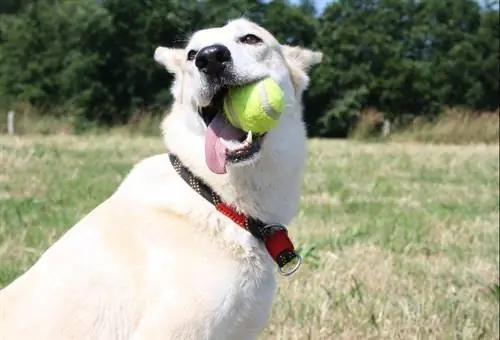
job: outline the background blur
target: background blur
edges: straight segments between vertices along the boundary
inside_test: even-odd
[[[170,77],[152,58],[157,45],[182,46],[193,31],[209,26],[222,25],[229,19],[243,15],[259,23],[276,35],[282,43],[295,44],[321,50],[325,55],[324,62],[313,70],[311,86],[304,98],[309,136],[346,137],[364,121],[364,134],[379,131],[385,119],[397,128],[418,122],[433,123],[445,113],[469,117],[481,115],[493,116],[498,123],[499,92],[499,18],[498,1],[453,0],[360,0],[314,1],[183,0],[179,1],[153,0],[1,0],[0,8],[0,129],[5,130],[5,116],[10,109],[38,117],[47,117],[66,121],[71,130],[82,131],[92,126],[125,125],[163,115],[171,100],[169,89]]]

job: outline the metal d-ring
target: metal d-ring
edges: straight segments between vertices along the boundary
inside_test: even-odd
[[[268,224],[263,228],[268,229],[271,231],[271,235],[277,230],[285,230],[283,231],[288,232],[287,228],[284,225],[280,224]]]
[[[295,253],[295,257],[296,261],[295,265],[288,271],[283,270],[283,267],[288,267],[288,264],[282,267],[278,267],[279,271],[279,273],[283,276],[289,276],[296,272],[300,266],[302,262],[302,260],[301,256],[297,253]],[[265,228],[270,230],[271,234],[271,235],[277,230],[284,230],[287,234],[288,232],[287,228],[284,225],[280,224],[269,224],[265,226]]]
[[[296,264],[288,271],[284,271],[281,266],[280,268],[279,266],[279,271],[282,276],[289,276],[296,272],[300,266],[302,262],[302,259],[300,255],[296,253],[295,255],[296,260]],[[284,266],[284,267],[288,266],[288,264]]]

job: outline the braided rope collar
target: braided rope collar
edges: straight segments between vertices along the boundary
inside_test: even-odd
[[[224,203],[220,196],[198,177],[193,174],[179,159],[176,155],[169,153],[169,159],[174,169],[189,186],[213,205],[220,212],[237,224],[249,232],[255,237],[264,243],[269,254],[277,264],[279,268],[280,274],[287,276],[293,274],[299,267],[301,263],[301,256],[295,252],[294,246],[288,236],[288,232],[285,226],[278,224],[267,224],[259,220],[243,214],[239,212],[234,208]]]

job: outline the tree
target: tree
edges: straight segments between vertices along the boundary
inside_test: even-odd
[[[96,73],[100,60],[96,47],[98,47],[100,39],[109,30],[107,13],[95,3],[85,0],[77,4],[70,2],[58,5],[43,1],[36,1],[26,6],[18,15],[6,17],[6,26],[3,26],[2,34],[5,39],[0,54],[0,90],[14,101],[26,101],[40,108],[66,105],[70,100],[77,106],[84,105],[88,97],[94,96],[91,92],[97,91],[92,78]]]
[[[478,110],[498,108],[499,44],[498,8],[481,9],[474,0],[342,0],[331,2],[318,17],[312,0],[277,1],[165,0],[80,0],[76,1],[46,0],[5,0],[0,5],[0,98],[8,104],[22,101],[47,110],[72,106],[71,114],[79,114],[82,119],[109,124],[125,123],[136,111],[161,112],[171,101],[169,88],[172,77],[153,61],[154,49],[159,45],[182,47],[194,31],[203,28],[223,25],[229,20],[243,15],[268,29],[284,44],[298,45],[320,50],[324,53],[324,60],[311,74],[311,86],[304,96],[306,122],[310,136],[345,136],[363,109],[375,108],[391,119],[396,119],[403,114],[435,116],[446,106],[462,106]]]
[[[154,48],[159,44],[178,45],[196,19],[196,1],[167,2],[158,0],[150,0],[139,2],[131,0],[106,0],[100,3],[92,0],[57,2],[40,0],[30,4],[18,15],[10,17],[2,32],[6,40],[0,51],[0,88],[11,101],[25,101],[42,108],[51,108],[68,105],[79,108],[85,119],[110,124],[126,122],[134,111],[141,108],[150,109],[169,102],[168,86],[170,79],[166,72],[160,72],[153,59]]]
[[[481,85],[482,92],[480,96],[475,97],[475,100],[471,101],[471,105],[476,108],[481,108],[487,110],[497,110],[500,104],[499,93],[499,82],[500,38],[499,15],[498,9],[489,9],[481,12],[481,21],[480,26],[477,31],[477,38],[474,45],[475,51],[480,64],[476,65],[478,73],[478,81]]]
[[[139,2],[134,0],[104,0],[102,5],[110,16],[112,31],[104,38],[105,42],[98,53],[103,57],[103,63],[99,68],[99,77],[95,80],[100,82],[108,95],[100,102],[93,105],[88,113],[88,118],[111,124],[127,122],[130,116],[137,110],[142,110],[146,111],[165,106],[170,100],[169,85],[171,78],[166,72],[162,72],[153,59],[154,50],[159,45],[178,46],[185,41],[190,31],[196,28],[200,18],[197,1],[177,1],[147,0]]]
[[[318,36],[316,40],[316,47],[324,53],[324,60],[314,71],[312,75],[313,80],[306,103],[307,114],[306,118],[311,134],[317,134],[327,136],[341,136],[346,134],[346,129],[362,107],[366,106],[370,92],[374,85],[375,80],[371,71],[372,67],[378,67],[379,59],[387,52],[387,37],[383,31],[383,23],[378,22],[377,13],[373,6],[373,1],[358,1],[340,0],[329,5],[325,10],[319,20]]]
[[[314,16],[309,13],[310,9],[304,5],[300,6],[293,6],[289,5],[284,1],[273,1],[265,7],[265,16],[261,23],[266,29],[273,33],[280,42],[284,44],[297,45],[308,47],[312,46],[317,35],[318,21]]]
[[[3,14],[13,14],[18,12],[26,5],[32,1],[24,0],[2,0],[0,3],[0,15]]]
[[[314,73],[312,85],[306,106],[311,133],[329,136],[345,135],[349,127],[362,109],[373,108],[383,111],[387,117],[394,119],[403,114],[435,116],[446,106],[460,106],[477,109],[498,107],[498,11],[482,13],[478,4],[473,0],[340,0],[329,5],[321,15],[316,46],[325,53],[325,60]]]

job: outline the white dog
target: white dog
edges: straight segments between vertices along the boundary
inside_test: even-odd
[[[281,45],[267,30],[245,19],[237,19],[224,26],[197,31],[184,49],[157,48],[154,58],[176,77],[172,87],[174,103],[162,127],[168,153],[151,157],[137,164],[115,193],[82,219],[43,254],[33,267],[0,292],[0,340],[58,340],[81,339],[103,340],[126,339],[143,340],[166,339],[255,339],[266,325],[275,292],[276,261],[280,266],[296,258],[284,230],[265,224],[287,225],[298,211],[301,181],[306,155],[306,136],[302,116],[301,97],[309,82],[307,72],[310,66],[320,62],[322,54],[301,48]],[[229,86],[250,82],[268,76],[280,83],[286,95],[286,107],[275,128],[264,135],[246,134],[228,125],[221,115],[221,98]]]

